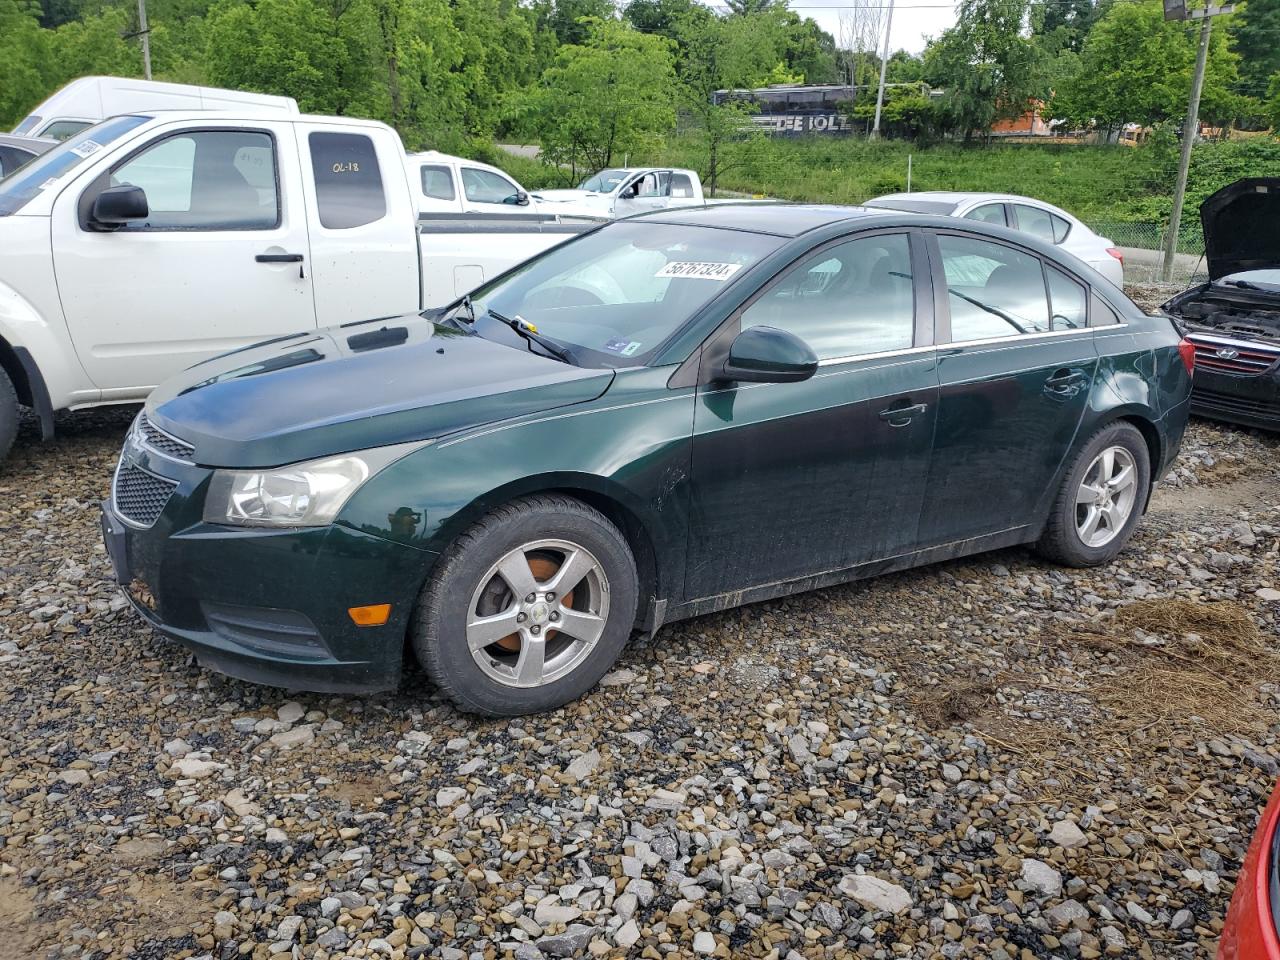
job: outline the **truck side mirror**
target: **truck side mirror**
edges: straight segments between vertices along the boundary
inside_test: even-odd
[[[530,201],[529,195],[523,191],[518,191],[514,194],[504,199],[504,203],[512,205],[523,206],[529,205]]]
[[[92,222],[109,227],[118,227],[132,221],[146,219],[149,214],[149,205],[144,189],[129,183],[104,189],[95,199],[92,206],[91,217]]]

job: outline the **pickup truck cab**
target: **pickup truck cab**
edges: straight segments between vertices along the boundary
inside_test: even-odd
[[[237,112],[160,112],[117,116],[81,131],[0,182],[0,459],[8,452],[16,431],[18,403],[34,408],[46,437],[52,436],[53,411],[144,399],[158,382],[209,357],[274,337],[444,304],[549,246],[595,225],[550,219],[436,220],[421,223],[405,171],[403,146],[396,132],[381,123],[343,118]]]
[[[405,159],[411,185],[417,195],[418,208],[421,214],[458,213],[536,214],[541,212],[539,205],[531,200],[531,194],[501,169],[482,163],[433,151],[409,154]]]
[[[161,110],[226,110],[284,113],[296,115],[300,112],[296,100],[290,97],[140,79],[103,76],[80,77],[67,84],[38,105],[15,127],[13,133],[62,140],[108,117],[126,113]]]
[[[694,170],[667,168],[613,168],[603,170],[584,180],[577,189],[539,191],[533,195],[544,211],[563,209],[590,215],[618,218],[635,214],[680,207],[702,206],[706,203],[698,174]]]

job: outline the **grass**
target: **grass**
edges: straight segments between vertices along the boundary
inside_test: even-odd
[[[908,157],[911,161],[911,189],[1014,193],[1037,197],[1066,209],[1122,244],[1155,247],[1171,210],[1177,158],[1175,144],[1159,141],[1137,147],[1057,144],[941,144],[924,147],[901,141],[869,141],[858,138],[815,137],[811,138],[759,138],[727,146],[730,165],[721,172],[720,189],[807,202],[852,203],[907,189]],[[1185,250],[1200,250],[1198,204],[1214,191],[1243,177],[1280,176],[1280,141],[1267,135],[1246,139],[1198,144],[1193,153],[1180,241]],[[535,160],[512,155],[493,147],[473,150],[477,158],[504,168],[529,189],[567,185],[567,176]],[[660,163],[702,170],[706,159],[695,140],[677,136],[649,157],[630,157],[631,163]]]

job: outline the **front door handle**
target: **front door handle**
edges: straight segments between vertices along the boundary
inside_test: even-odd
[[[900,427],[908,425],[916,416],[923,415],[927,410],[927,405],[922,403],[912,405],[893,407],[880,411],[878,415],[881,420],[888,422],[891,427]]]
[[[259,263],[299,263],[299,279],[305,279],[304,269],[302,265],[304,258],[303,254],[295,253],[265,254],[255,255],[255,261]]]

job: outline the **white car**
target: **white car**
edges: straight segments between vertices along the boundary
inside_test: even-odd
[[[538,214],[543,212],[525,189],[502,170],[486,164],[434,151],[427,151],[407,155],[404,162],[415,193],[420,214],[427,215],[457,213]]]
[[[694,170],[665,168],[611,168],[600,171],[584,180],[576,189],[539,190],[534,196],[545,211],[617,218],[676,207],[704,206],[705,202],[700,178]]]
[[[887,195],[867,201],[864,205],[921,213],[950,216],[1003,225],[1032,235],[1044,241],[1061,247],[1085,262],[1119,287],[1123,285],[1123,256],[1110,239],[1100,236],[1075,217],[1057,207],[1039,200],[1018,195],[937,191]]]

